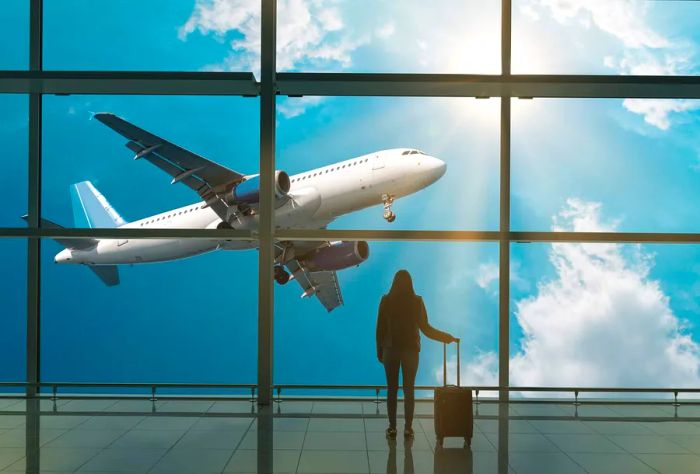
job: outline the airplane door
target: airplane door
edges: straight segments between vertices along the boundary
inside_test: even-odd
[[[384,168],[385,165],[384,160],[381,154],[376,154],[372,159],[372,170],[378,170],[382,168]]]

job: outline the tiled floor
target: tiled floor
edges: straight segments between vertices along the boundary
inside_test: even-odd
[[[266,410],[245,401],[216,401],[68,400],[32,402],[0,398],[0,472],[59,472],[320,473],[540,473],[674,473],[685,474],[700,473],[700,405],[608,404],[583,405],[576,408],[570,403],[535,404],[515,403],[501,409],[494,402],[476,405],[474,433],[471,449],[463,448],[461,439],[447,439],[444,447],[436,450],[431,402],[418,402],[415,440],[388,442],[383,433],[386,426],[385,406],[366,401],[285,401]]]

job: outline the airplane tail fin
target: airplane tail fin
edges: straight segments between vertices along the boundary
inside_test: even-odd
[[[100,192],[95,187],[90,181],[84,181],[72,185],[70,189],[73,209],[74,223],[76,227],[103,228],[115,228],[127,223],[117,212]]]

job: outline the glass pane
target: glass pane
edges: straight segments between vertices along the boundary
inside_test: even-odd
[[[142,265],[130,265],[90,267],[84,265],[54,264],[54,258],[64,248],[51,240],[42,241],[42,345],[41,349],[43,381],[98,382],[255,383],[257,366],[257,252],[253,250],[229,252],[218,251],[188,259]],[[131,240],[126,243],[135,252],[148,246],[153,250],[211,248],[210,242],[198,240]],[[116,271],[120,283],[110,286],[100,280],[110,281]]]
[[[0,258],[3,263],[0,272],[2,283],[0,287],[0,306],[2,310],[2,316],[0,322],[0,382],[21,382],[26,381],[26,325],[27,245],[25,240],[20,239],[0,238]],[[1,391],[16,391],[13,389],[2,389]]]
[[[281,71],[449,73],[500,73],[500,36],[501,6],[499,1],[456,0],[381,2],[366,0],[347,2],[299,2],[280,0],[278,4],[277,69]],[[210,8],[213,13],[222,2],[214,2]],[[250,38],[246,37],[241,44],[245,45]]]
[[[44,0],[44,65],[45,69],[187,71],[206,70],[218,70],[251,71],[251,65],[242,60],[250,56],[259,57],[259,42],[260,2],[215,2],[222,10],[208,15],[208,3],[188,0],[118,0]],[[246,46],[239,56],[236,45],[243,41]],[[244,41],[251,36],[258,35],[257,40]]]
[[[378,308],[382,295],[388,292],[396,271],[402,268],[407,269],[412,276],[415,292],[423,297],[430,325],[461,338],[461,383],[465,385],[497,385],[498,357],[498,245],[494,243],[451,243],[369,242],[369,257],[358,266],[337,271],[343,304],[328,312],[318,297],[298,298],[304,291],[299,277],[275,288],[275,384],[386,384],[383,366],[378,362],[375,336]],[[422,337],[417,384],[435,386],[443,381],[443,348],[441,343]],[[307,248],[302,259],[308,269],[310,264],[327,269],[330,262],[341,262],[334,257],[313,252]],[[450,382],[455,384],[456,364],[455,346],[449,346],[448,351]],[[321,285],[321,277],[313,275],[320,295],[330,287]],[[313,242],[301,243],[313,248]],[[375,395],[366,391],[362,395]],[[337,393],[324,391],[326,395]]]
[[[28,96],[22,95],[0,94],[0,147],[3,153],[3,173],[0,173],[0,198],[4,204],[0,208],[0,227],[24,227],[26,222],[20,217],[27,213],[27,189],[28,179],[27,175],[28,151]]]
[[[511,386],[598,387],[697,387],[700,382],[700,332],[698,312],[699,297],[696,284],[700,259],[699,245],[545,244],[512,244],[511,312]],[[562,214],[567,221],[584,220],[597,222],[601,217],[589,208],[569,208]]]
[[[512,150],[512,228],[520,230],[633,231],[656,232],[697,232],[700,228],[700,209],[696,204],[700,198],[700,170],[697,137],[700,124],[700,100],[585,100],[537,99],[513,101]],[[594,227],[588,221],[575,221],[564,224],[554,219],[563,209],[585,203],[598,209],[601,216],[600,227]]]
[[[28,67],[29,53],[29,5],[27,0],[4,0],[0,12],[0,69],[13,70],[26,70]]]
[[[513,0],[513,22],[512,71],[519,74],[586,74],[633,75],[700,75],[700,57],[697,52],[700,41],[700,3],[691,1],[617,0],[572,2],[532,0]]]
[[[220,214],[227,210],[213,202],[209,208],[194,190],[203,184],[196,173],[172,185],[173,177],[157,167],[156,163],[173,167],[169,160],[179,160],[184,152],[165,147],[153,150],[154,156],[148,155],[148,147],[137,146],[143,157],[135,162],[136,150],[125,148],[129,140],[101,122],[116,123],[116,118],[98,115],[92,120],[95,111],[110,112],[157,136],[145,139],[144,144],[151,145],[150,140],[166,140],[243,175],[257,173],[259,166],[259,107],[257,99],[234,97],[91,96],[45,96],[44,101],[43,146],[43,217],[67,227],[113,227],[124,221],[131,227],[146,228],[216,228],[222,221]],[[258,220],[249,213],[234,224],[241,228],[255,228]],[[105,211],[95,198],[96,192],[101,193],[119,216]],[[221,178],[225,184],[229,178],[225,169],[211,175],[212,180]],[[182,160],[182,168],[195,169],[200,166]],[[75,186],[86,181],[92,183]]]
[[[423,98],[364,98],[348,97],[314,98],[283,98],[278,107],[277,166],[291,176],[291,196],[299,205],[295,210],[290,207],[279,210],[278,215],[287,211],[290,219],[276,221],[282,227],[319,227],[329,224],[330,228],[359,229],[476,230],[498,229],[499,135],[499,100]],[[382,202],[394,198],[390,214],[385,214]],[[300,212],[305,213],[295,219],[291,216]]]

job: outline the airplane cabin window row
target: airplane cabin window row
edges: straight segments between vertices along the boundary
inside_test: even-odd
[[[339,170],[347,167],[354,166],[361,163],[366,162],[370,159],[366,158],[366,159],[353,162],[345,165],[339,166],[335,168],[327,169],[324,171],[318,172],[311,175],[302,176],[301,178],[296,178],[291,180],[291,182],[299,181],[327,173]]]

